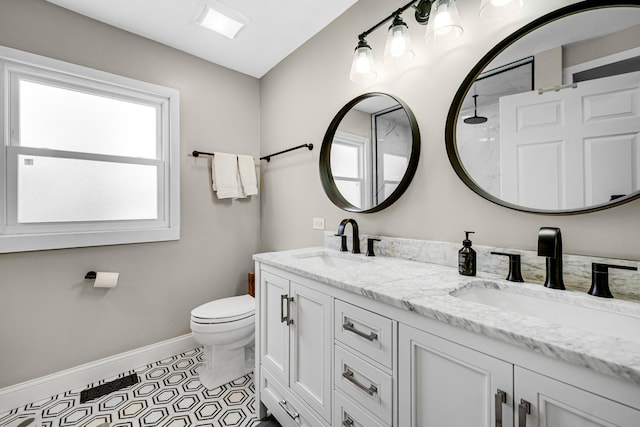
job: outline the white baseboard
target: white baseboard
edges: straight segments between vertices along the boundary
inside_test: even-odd
[[[90,384],[155,362],[199,347],[190,333],[178,337],[102,359],[1,389],[0,390],[0,414],[36,401]]]

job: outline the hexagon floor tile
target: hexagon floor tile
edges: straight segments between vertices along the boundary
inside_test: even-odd
[[[258,424],[253,413],[255,397],[253,375],[249,374],[213,390],[207,390],[199,382],[196,371],[202,363],[202,349],[200,348],[118,375],[122,377],[136,372],[140,379],[139,383],[80,405],[80,392],[86,388],[95,386],[116,379],[110,378],[17,408],[0,415],[0,427],[16,425],[28,418],[34,418],[37,422],[29,427],[96,427],[106,422],[111,427],[168,426],[220,426],[253,427]]]

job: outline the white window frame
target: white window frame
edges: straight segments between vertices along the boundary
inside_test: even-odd
[[[356,147],[358,151],[358,177],[354,178],[335,175],[333,177],[335,181],[356,182],[360,182],[360,206],[355,207],[362,208],[370,206],[371,200],[371,180],[367,178],[370,174],[369,160],[371,156],[371,144],[368,138],[342,131],[336,131],[334,135],[333,144],[339,144]]]
[[[180,205],[179,92],[174,89],[152,84],[25,52],[0,46],[0,133],[2,140],[0,153],[0,253],[80,247],[176,240],[180,239]],[[154,220],[101,221],[21,224],[17,222],[17,161],[20,154],[73,159],[94,160],[124,164],[153,165],[158,169],[158,218]],[[62,88],[77,89],[83,92],[132,101],[155,107],[158,115],[158,138],[156,159],[149,159],[19,146],[17,107],[18,79],[24,78],[39,83],[52,83]]]

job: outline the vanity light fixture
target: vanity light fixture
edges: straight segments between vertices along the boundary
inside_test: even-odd
[[[462,35],[463,29],[456,5],[454,0],[435,0],[432,4],[430,15],[434,18],[428,22],[425,38],[431,40],[439,42],[450,42],[456,39]]]
[[[412,48],[412,44],[407,25],[402,19],[399,13],[394,16],[393,22],[389,28],[383,57],[385,62],[392,62],[398,65],[413,60],[415,54]]]
[[[200,25],[216,32],[232,40],[237,34],[250,20],[240,13],[228,6],[215,0],[208,0],[204,3],[204,7],[196,22]]]
[[[354,53],[350,75],[350,80],[357,83],[368,83],[373,81],[377,76],[371,47],[367,43],[363,35],[361,36]]]
[[[517,13],[519,9],[525,5],[529,0],[482,0],[480,5],[479,14],[482,19],[489,20],[502,18]]]
[[[388,31],[387,40],[383,57],[385,62],[405,63],[413,59],[414,53],[408,31],[408,26],[402,19],[401,14],[412,6],[415,10],[415,20],[422,25],[427,25],[426,38],[436,40],[440,43],[444,39],[458,38],[463,30],[454,0],[412,0],[395,11],[378,23],[358,36],[358,44],[355,50],[350,75],[350,80],[359,83],[367,83],[373,81],[377,76],[371,47],[366,43],[366,37],[372,32],[390,20],[394,19]]]

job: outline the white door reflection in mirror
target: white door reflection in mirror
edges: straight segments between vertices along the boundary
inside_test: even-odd
[[[557,92],[544,92],[532,91],[500,98],[500,115],[501,199],[518,205],[553,210],[574,209],[608,202],[614,197],[630,194],[640,189],[640,139],[640,71],[583,82]]]

